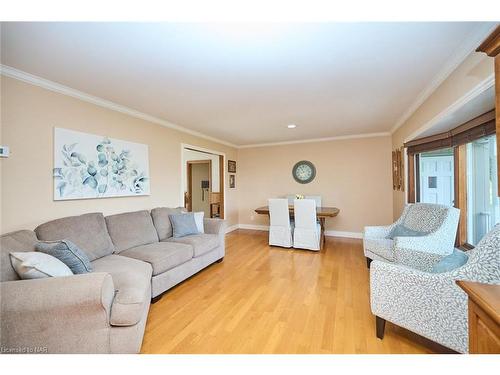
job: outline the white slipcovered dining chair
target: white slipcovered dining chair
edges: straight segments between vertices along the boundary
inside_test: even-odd
[[[321,227],[317,220],[316,211],[316,202],[311,199],[301,199],[299,200],[294,200],[294,219],[295,223],[294,236],[294,242],[293,247],[298,248],[319,251],[321,242]]]
[[[321,207],[322,205],[322,197],[317,195],[307,195],[306,194],[305,199],[311,199],[315,201],[316,205],[316,207]]]
[[[287,199],[269,199],[268,202],[270,219],[269,236],[269,245],[289,248],[293,246],[293,241],[292,237],[293,229],[293,221],[291,223]]]

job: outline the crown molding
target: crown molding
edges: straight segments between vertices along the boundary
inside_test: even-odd
[[[356,139],[369,138],[390,136],[392,134],[389,132],[381,132],[377,133],[366,133],[351,135],[340,136],[319,138],[299,140],[278,142],[243,145],[238,147],[239,149],[252,148],[264,147],[279,146],[295,144],[310,143],[333,141],[345,140]]]
[[[419,94],[415,100],[396,122],[394,126],[391,128],[390,133],[394,134],[415,112],[449,76],[471,53],[475,51],[477,47],[496,27],[496,25],[487,24],[480,27],[461,43],[461,47],[452,55],[445,65],[425,88]]]
[[[495,75],[493,72],[492,74],[472,88],[472,89],[438,114],[430,120],[424,124],[415,131],[405,138],[404,143],[406,143],[416,138],[425,131],[431,128],[438,123],[448,116],[452,114],[459,109],[469,102],[474,99],[487,90],[495,85]]]
[[[175,130],[234,148],[238,148],[238,146],[229,142],[213,137],[204,134],[167,121],[162,119],[136,110],[96,96],[91,95],[69,87],[28,73],[12,67],[2,64],[0,71],[1,75],[22,81],[55,92],[65,95],[93,104],[134,117],[163,126]]]

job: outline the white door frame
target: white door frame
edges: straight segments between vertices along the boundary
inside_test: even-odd
[[[225,169],[226,161],[226,154],[222,152],[184,143],[181,143],[181,156],[180,160],[181,168],[181,181],[180,198],[180,202],[179,206],[184,208],[184,199],[183,182],[187,179],[186,168],[183,158],[184,149],[188,148],[197,151],[223,156],[223,174],[222,178],[223,194],[224,215],[224,219],[226,219],[227,208],[226,201],[227,190],[226,189],[226,167]]]

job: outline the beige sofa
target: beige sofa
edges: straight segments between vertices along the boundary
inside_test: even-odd
[[[65,353],[136,353],[140,351],[151,299],[156,300],[164,292],[211,264],[223,259],[225,251],[225,221],[218,219],[204,219],[204,233],[174,239],[168,215],[179,210],[166,208],[156,208],[151,211],[138,211],[104,217],[101,213],[92,213],[59,219],[42,224],[34,230],[22,230],[0,236],[0,305],[1,311],[0,353],[28,353],[32,352]],[[56,240],[67,239],[73,242],[86,252],[92,262],[93,273],[66,277],[29,280],[20,280],[10,264],[9,252],[34,251],[37,240]]]

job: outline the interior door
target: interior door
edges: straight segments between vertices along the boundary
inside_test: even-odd
[[[445,155],[447,156],[423,157],[420,158],[420,202],[440,204],[452,206],[454,202],[454,185],[453,181],[454,177],[454,173],[453,156]]]

